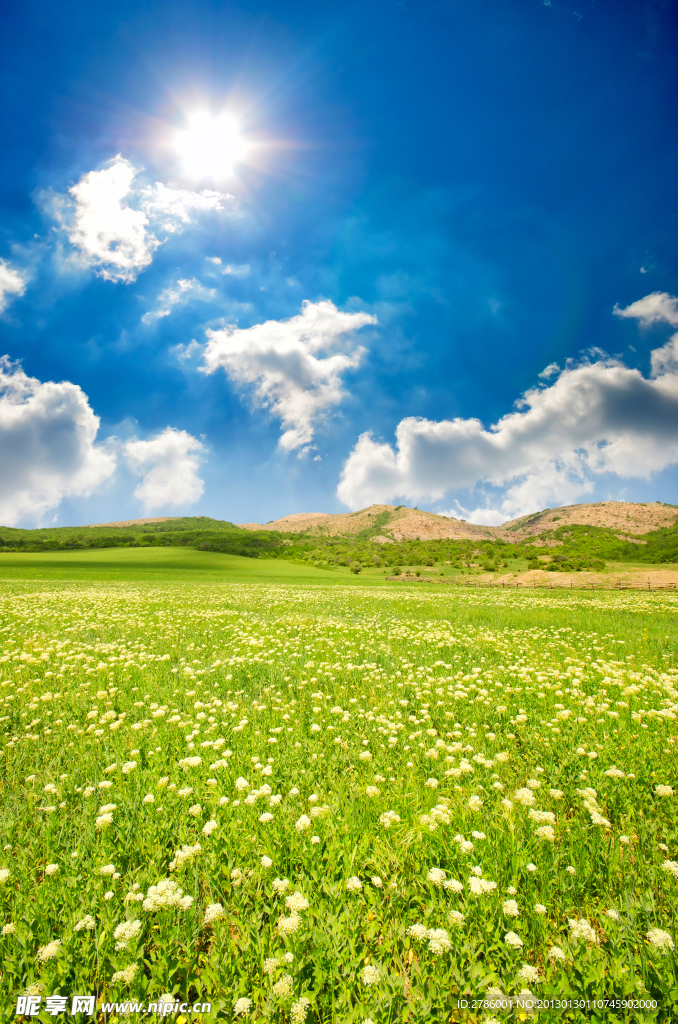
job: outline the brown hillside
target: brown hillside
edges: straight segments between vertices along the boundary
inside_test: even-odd
[[[612,501],[590,504],[580,504],[545,510],[505,523],[500,529],[502,533],[506,531],[510,534],[518,534],[521,538],[572,524],[577,524],[611,528],[622,534],[644,534],[659,528],[672,526],[675,522],[678,508],[658,502],[646,503],[636,503]]]
[[[579,524],[612,528],[621,535],[641,535],[662,527],[672,526],[676,520],[678,508],[657,502],[639,503],[609,501],[599,503],[574,505],[541,511],[506,523],[499,527],[483,527],[432,513],[402,506],[376,504],[354,513],[296,513],[265,524],[252,523],[238,524],[243,529],[303,533],[318,536],[351,536],[378,525],[379,535],[373,538],[377,543],[414,539],[478,539],[499,538],[516,541],[571,524]]]
[[[320,513],[296,513],[265,524],[250,523],[238,525],[245,529],[256,530],[262,529],[297,533],[306,532],[318,536],[350,536],[377,525],[384,538],[393,540],[412,539],[464,538],[483,539],[494,536],[498,531],[491,528],[476,526],[432,513],[400,506],[376,504],[358,512],[330,514]],[[381,518],[384,513],[389,514],[386,522]]]

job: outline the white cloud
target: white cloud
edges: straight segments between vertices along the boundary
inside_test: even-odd
[[[170,348],[170,353],[176,356],[177,360],[180,362],[184,362],[192,358],[198,353],[202,351],[202,347],[194,338],[187,345],[180,343]]]
[[[506,516],[501,511],[485,508],[477,508],[469,513],[467,521],[475,525],[492,526],[498,526],[503,524],[506,520]]]
[[[501,512],[495,509],[479,507],[469,511],[460,506],[456,510],[439,513],[440,514],[471,523],[475,525],[492,526],[498,526],[505,522],[507,517]]]
[[[223,274],[232,276],[238,278],[243,278],[249,276],[251,268],[249,264],[242,264],[238,265],[227,265],[223,270]]]
[[[644,327],[656,323],[667,323],[673,326],[678,326],[678,298],[665,293],[654,292],[623,309],[615,305],[614,311],[617,316],[638,319]],[[678,370],[678,333],[673,335],[665,345],[651,352],[651,372],[653,377],[669,374],[675,374]]]
[[[44,383],[28,376],[5,356],[0,359],[0,523],[14,525],[23,520],[36,520],[69,496],[86,496],[113,474],[115,467],[115,456],[94,444],[100,421],[91,409],[86,395],[78,386],[68,381]]]
[[[545,367],[538,375],[541,379],[548,379],[554,376],[560,372],[560,368],[558,363],[554,362]]]
[[[345,351],[327,354],[341,337],[369,323],[377,323],[376,318],[368,314],[340,312],[331,301],[303,302],[301,314],[284,321],[270,321],[245,329],[228,326],[220,330],[207,330],[208,343],[204,355],[204,372],[211,373],[222,367],[237,385],[254,385],[254,400],[281,421],[284,428],[279,445],[286,451],[308,446],[313,437],[315,423],[333,406],[340,402],[345,393],[342,388],[342,373],[358,365],[365,350],[359,347],[345,346]]]
[[[678,333],[673,335],[665,345],[651,352],[651,369],[653,378],[669,373],[674,374],[678,371]]]
[[[154,224],[169,234],[181,230],[181,226],[192,223],[192,214],[212,212],[223,209],[225,204],[234,200],[232,195],[211,190],[204,190],[200,192],[172,189],[161,183],[157,183],[153,186],[140,190],[140,204]]]
[[[0,312],[4,311],[10,303],[12,297],[19,297],[25,293],[26,283],[24,273],[11,265],[3,259],[0,259]]]
[[[644,479],[678,461],[678,346],[675,339],[652,354],[653,379],[614,360],[602,359],[563,371],[553,385],[527,391],[514,410],[487,431],[478,419],[457,419],[437,422],[411,417],[402,420],[396,430],[396,446],[378,442],[368,433],[363,434],[346,462],[337,493],[346,506],[357,508],[399,497],[409,500],[426,498],[439,499],[451,489],[462,490],[484,484],[505,488],[499,510],[507,518],[552,505],[569,502],[593,489],[595,477],[604,473]],[[672,322],[674,306],[663,303],[664,319]],[[475,510],[476,522],[487,510]]]
[[[118,155],[101,170],[88,172],[69,191],[69,196],[51,196],[48,204],[52,213],[65,229],[69,241],[79,252],[80,265],[96,268],[98,275],[108,280],[129,283],[135,281],[139,273],[151,263],[155,251],[163,242],[154,232],[174,233],[190,222],[192,213],[220,210],[232,197],[211,191],[195,192],[171,189],[161,183],[148,187],[135,188],[135,180],[139,172],[130,162]]]
[[[133,494],[142,502],[146,511],[193,504],[200,498],[204,490],[203,480],[198,476],[200,456],[205,450],[201,442],[185,431],[168,427],[158,435],[147,440],[133,439],[125,443],[123,450],[128,466],[135,475],[143,477]]]
[[[70,222],[67,227],[69,240],[81,253],[85,263],[99,268],[98,273],[107,280],[131,282],[135,280],[139,272],[151,263],[153,252],[161,243],[149,230],[149,219],[143,209],[134,209],[128,203],[136,171],[128,161],[117,157],[106,169],[86,173],[69,191],[75,202]]]
[[[174,307],[184,303],[190,299],[196,299],[204,301],[213,300],[216,295],[216,289],[205,288],[196,278],[191,279],[179,279],[176,284],[165,289],[159,294],[157,308],[144,314],[141,319],[144,324],[150,325],[170,315]]]
[[[672,296],[667,293],[653,292],[624,308],[615,305],[614,314],[622,318],[634,318],[640,320],[645,327],[654,323],[665,322],[678,327],[678,298]]]

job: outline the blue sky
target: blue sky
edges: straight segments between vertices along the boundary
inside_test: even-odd
[[[0,519],[9,525],[65,525],[153,515],[204,514],[237,522],[270,520],[295,511],[341,511],[379,501],[405,503],[490,524],[562,502],[614,499],[678,501],[678,295],[676,6],[667,0],[486,0],[376,0],[359,3],[68,3],[58,8],[41,0],[8,0],[0,43],[3,151],[0,167],[0,356]]]

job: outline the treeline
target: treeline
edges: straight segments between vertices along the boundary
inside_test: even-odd
[[[463,571],[473,568],[488,572],[504,569],[544,568],[568,572],[586,569],[602,569],[606,562],[678,563],[678,527],[662,528],[638,538],[642,543],[619,539],[610,528],[570,525],[513,543],[501,539],[471,540],[435,539],[377,543],[372,538],[379,532],[380,523],[352,537],[340,537],[244,530],[229,522],[202,517],[188,517],[165,522],[126,527],[63,527],[28,530],[0,527],[0,552],[33,552],[123,547],[189,546],[199,549],[258,558],[279,558],[323,567],[344,566],[356,569],[374,567],[403,569],[414,566],[442,566]]]
[[[552,552],[554,559],[563,559],[569,556],[590,557],[605,561],[628,561],[652,564],[678,562],[678,525],[666,528],[658,529],[637,537],[634,542],[618,538],[612,529],[580,525],[569,525],[541,536],[562,542],[562,546]]]
[[[254,557],[280,543],[278,536],[267,531],[245,531],[229,522],[215,520],[207,517],[188,517],[169,521],[124,527],[63,527],[29,530],[0,527],[0,551],[30,552],[129,547],[159,547],[186,546],[220,551]]]

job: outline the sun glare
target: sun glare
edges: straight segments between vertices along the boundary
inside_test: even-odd
[[[184,171],[193,178],[223,179],[232,173],[235,165],[243,159],[248,148],[237,121],[229,114],[213,116],[206,112],[200,112],[189,116],[187,128],[177,132],[174,147],[183,162]]]

